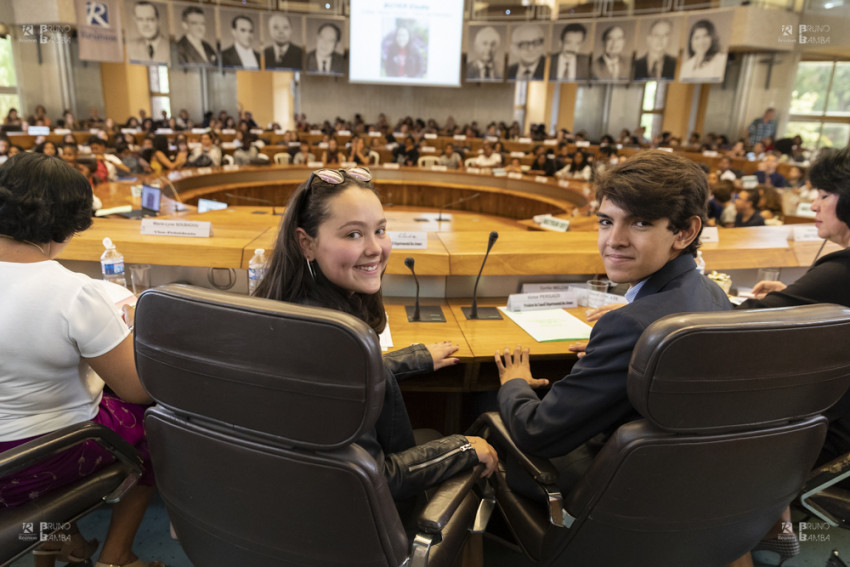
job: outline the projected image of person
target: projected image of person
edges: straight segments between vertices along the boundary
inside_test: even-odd
[[[544,54],[546,41],[544,28],[537,24],[522,24],[513,29],[511,34],[512,56],[516,60],[508,66],[507,76],[508,80],[543,80],[544,76],[545,60]]]
[[[504,55],[502,49],[502,34],[493,26],[488,25],[477,29],[469,55],[470,59],[467,65],[467,81],[502,81],[503,75]],[[470,37],[474,29],[470,25]]]
[[[551,56],[550,65],[550,80],[557,81],[568,81],[587,80],[590,76],[590,55],[581,53],[587,36],[586,26],[580,23],[571,23],[564,26],[560,34],[560,51]]]
[[[421,38],[415,25],[399,23],[394,31],[384,39],[383,59],[382,70],[384,76],[397,77],[424,77],[426,67],[423,56],[425,50]]]
[[[688,57],[681,66],[680,81],[721,81],[724,77],[727,58],[727,53],[721,50],[721,43],[714,23],[707,19],[699,19],[691,28],[687,45]]]
[[[345,57],[337,51],[339,45],[342,38],[342,30],[338,25],[332,22],[324,22],[319,27],[317,31],[314,49],[307,54],[306,72],[325,74],[343,74],[347,71]]]

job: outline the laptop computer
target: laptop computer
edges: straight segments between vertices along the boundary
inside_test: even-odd
[[[158,216],[160,211],[162,192],[160,188],[147,185],[143,185],[141,196],[141,209],[134,210],[127,212],[118,214],[126,218],[141,218],[151,216]]]

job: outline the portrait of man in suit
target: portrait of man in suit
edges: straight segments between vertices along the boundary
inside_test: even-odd
[[[231,33],[234,41],[232,46],[223,50],[221,54],[223,67],[237,67],[249,69],[259,69],[259,63],[260,59],[259,52],[253,49],[254,39],[254,22],[249,17],[240,14],[235,16],[231,22]]]
[[[301,70],[303,66],[303,48],[293,42],[293,34],[297,30],[290,15],[276,13],[267,18],[267,28],[269,35],[269,44],[263,51],[266,69],[292,69]],[[300,25],[300,20],[295,21]]]
[[[517,60],[508,66],[507,76],[508,80],[543,80],[545,65],[545,35],[544,28],[538,24],[521,24],[512,30],[511,37],[512,51]]]
[[[218,65],[218,57],[215,49],[205,40],[206,34],[206,14],[199,6],[188,6],[183,10],[181,24],[185,34],[176,43],[178,65]]]
[[[551,56],[550,65],[550,81],[575,81],[588,80],[590,76],[590,55],[581,53],[587,37],[587,30],[584,24],[578,23],[571,23],[564,26],[560,34],[560,51]]]
[[[469,60],[467,64],[467,81],[501,81],[504,76],[503,66],[504,62],[504,53],[502,49],[503,44],[502,35],[492,24],[480,27],[470,26],[470,36],[475,35],[469,55]]]
[[[634,63],[634,80],[674,80],[677,61],[676,57],[668,53],[671,43],[671,38],[674,30],[672,21],[666,18],[653,21],[649,26],[646,41],[646,54],[636,59]]]
[[[170,43],[168,37],[163,34],[163,29],[167,28],[166,23],[161,19],[166,10],[160,11],[160,7],[146,0],[140,0],[133,5],[132,16],[137,36],[128,40],[127,45],[128,58],[130,62],[155,65],[168,64],[170,57]]]
[[[345,58],[342,54],[337,52],[337,48],[342,38],[341,28],[334,22],[324,22],[318,27],[316,38],[316,47],[307,54],[306,71],[321,74],[343,74],[347,71]]]
[[[626,50],[627,41],[626,30],[622,24],[613,24],[604,30],[601,37],[603,49],[603,53],[594,59],[592,65],[592,76],[593,80],[612,81],[628,80],[631,72],[631,53]]]

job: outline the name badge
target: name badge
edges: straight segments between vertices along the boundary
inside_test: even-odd
[[[211,237],[211,222],[205,221],[163,220],[159,219],[142,219],[141,223],[140,234],[145,235],[170,236],[183,237]]]
[[[718,227],[712,227],[706,226],[703,230],[700,237],[701,242],[706,243],[715,243],[719,242],[719,232]]]
[[[387,233],[390,237],[393,249],[427,249],[427,232],[411,232],[389,231]]]
[[[791,235],[793,241],[800,242],[809,242],[824,240],[817,235],[817,227],[806,225],[794,225]]]
[[[578,299],[577,294],[573,291],[557,291],[559,292],[514,294],[509,295],[507,303],[507,309],[511,311],[529,311],[546,309],[565,308],[572,308],[578,306]]]

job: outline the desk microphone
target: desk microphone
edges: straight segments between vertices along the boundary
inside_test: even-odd
[[[461,203],[478,198],[480,195],[480,193],[475,193],[475,194],[465,197],[441,206],[439,210],[437,219],[421,218],[415,218],[414,221],[421,222],[427,222],[431,220],[435,220],[438,222],[443,222],[442,213],[445,210],[453,207]]]
[[[416,285],[416,297],[414,306],[404,306],[409,322],[445,322],[446,320],[441,310],[440,306],[424,306],[420,307],[419,295],[420,287],[414,268],[415,260],[411,257],[407,257],[404,261],[405,266],[410,270],[414,278]]]
[[[498,234],[495,230],[489,233],[488,245],[485,256],[475,282],[473,293],[473,299],[471,307],[462,307],[462,311],[468,320],[500,320],[503,318],[496,307],[482,307],[479,311],[477,303],[477,288],[487,259],[490,251],[498,238]]]
[[[265,199],[258,198],[239,195],[231,193],[225,193],[226,196],[232,198],[239,200],[243,200],[261,203],[272,206],[272,215],[282,215],[282,213],[276,211],[275,205],[272,201]],[[265,214],[265,211],[256,211],[252,214]]]
[[[161,182],[165,182],[166,186],[170,189],[170,191],[174,197],[178,204],[174,206],[174,210],[178,212],[187,210],[187,207],[183,203],[171,181],[165,176],[162,176],[158,178]]]

